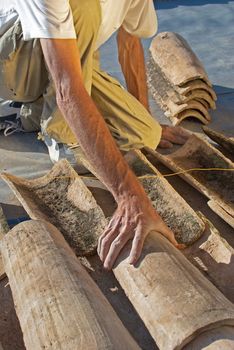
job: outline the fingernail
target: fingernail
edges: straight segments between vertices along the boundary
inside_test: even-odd
[[[127,262],[129,263],[127,264],[134,265],[136,263],[136,259],[134,258],[128,258]]]
[[[98,254],[101,261],[103,262],[103,256],[100,254]]]
[[[186,248],[186,245],[184,244],[177,244],[176,247],[180,250],[182,250]]]
[[[111,270],[111,266],[109,265],[104,263],[103,267],[106,271],[110,271]]]

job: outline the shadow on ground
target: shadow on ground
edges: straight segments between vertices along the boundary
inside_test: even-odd
[[[158,9],[169,9],[174,8],[180,6],[202,6],[208,4],[227,4],[233,1],[234,0],[189,0],[191,1],[185,0],[154,0],[154,4],[156,5]]]
[[[226,86],[216,85],[214,83],[213,87],[217,95],[228,94],[233,94],[234,97],[234,88],[224,87]],[[234,105],[233,108],[234,110]]]

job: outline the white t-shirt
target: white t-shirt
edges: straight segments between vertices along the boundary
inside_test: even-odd
[[[9,18],[10,20],[9,27],[12,23],[12,16],[14,15],[16,19],[20,19],[22,27],[24,40],[29,40],[35,38],[75,38],[75,35],[72,15],[68,0],[0,0],[0,33],[5,21],[5,27],[7,24]]]
[[[97,47],[99,47],[110,38],[111,35],[123,25],[124,29],[128,32],[139,37],[143,38],[147,38],[152,36],[156,34],[157,28],[157,20],[156,13],[154,7],[153,0],[100,0],[101,7],[102,11],[102,20],[97,41]]]
[[[56,38],[60,39],[71,38],[76,38],[73,22],[72,14],[68,0],[0,0],[0,35],[2,35],[18,18],[21,22],[24,40],[29,40],[35,38]],[[126,31],[139,37],[149,37],[155,35],[157,28],[157,21],[156,14],[154,9],[153,0],[99,0],[102,12],[102,21],[97,41],[97,48],[107,41],[114,32],[123,24]]]

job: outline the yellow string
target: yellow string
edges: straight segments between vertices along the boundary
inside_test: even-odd
[[[156,174],[152,176],[158,176],[169,177],[176,176],[181,174],[188,173],[194,171],[234,171],[234,169],[220,168],[193,168],[189,169],[183,170],[180,171],[167,174]],[[52,178],[55,179],[59,179],[61,178],[68,179],[73,177],[69,176],[56,176]],[[91,180],[96,179],[96,178],[86,176],[86,178]],[[82,179],[82,174],[81,177]],[[145,175],[147,175],[146,173]]]
[[[162,175],[165,177],[168,177],[182,174],[194,171],[234,171],[234,169],[218,168],[193,168],[189,169],[183,170],[176,172]]]

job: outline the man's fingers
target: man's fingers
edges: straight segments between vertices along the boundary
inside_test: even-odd
[[[109,222],[107,226],[102,234],[99,238],[98,242],[97,251],[97,252],[100,257],[100,251],[103,239],[113,231],[114,231],[119,227],[120,223],[120,219],[114,215]]]
[[[112,231],[102,239],[102,241],[100,245],[99,253],[98,253],[101,260],[103,262],[105,261],[106,257],[108,254],[108,252],[112,243],[118,235],[118,231],[116,230],[114,231]]]
[[[190,136],[190,133],[184,129],[180,127],[174,127],[163,125],[162,126],[162,140],[166,140],[173,143],[178,144],[183,144],[187,141]]]
[[[189,138],[191,135],[191,133],[187,130],[179,126],[162,125],[161,124],[162,128],[162,132],[165,133],[170,132],[178,135],[179,136],[183,137],[184,138]]]
[[[166,149],[174,147],[172,146],[174,145],[170,142],[166,140],[162,139],[161,140],[158,146],[158,147]]]
[[[191,135],[191,132],[190,132],[185,129],[181,127],[175,127],[177,128],[180,135],[182,137],[187,140]]]
[[[152,210],[148,212],[149,218],[146,220],[142,220],[141,215],[138,214],[134,215],[135,221],[133,226],[132,223],[132,217],[128,215],[127,219],[124,215],[121,216],[119,212],[115,214],[106,229],[99,239],[98,244],[98,253],[105,269],[110,270],[113,266],[122,249],[131,238],[133,239],[131,249],[128,260],[130,264],[135,264],[139,258],[141,254],[145,238],[150,232],[154,231],[158,234],[162,234],[164,236],[175,246],[180,249],[184,249],[184,245],[178,244],[173,233],[159,216]],[[150,216],[151,212],[152,216]]]
[[[175,134],[176,134],[181,137],[183,138],[187,138],[185,139],[189,138],[191,134],[185,129],[181,127],[177,126],[173,127],[170,127],[171,131]]]
[[[107,229],[104,233],[99,239],[98,246],[98,254],[102,262],[104,262],[108,253],[110,247],[113,240],[115,239],[119,232],[118,230],[118,226],[112,229]]]
[[[107,236],[106,235],[111,232],[111,229],[110,228],[106,228],[102,235],[99,237],[98,241],[97,252],[100,257],[100,255],[101,247],[103,239]]]
[[[176,144],[183,144],[185,143],[187,139],[183,137],[177,133],[176,132],[172,132],[172,130],[168,131],[168,133],[165,133],[162,137],[163,141],[164,139],[170,142],[172,142]]]
[[[143,235],[141,231],[142,230],[138,230],[135,235],[133,240],[132,245],[131,251],[129,257],[129,264],[133,264],[134,265],[136,263],[140,256],[143,248],[144,242],[145,237]]]
[[[169,229],[167,225],[162,221],[160,225],[156,230],[159,234],[160,233],[168,239],[174,246],[178,247],[180,246],[176,239],[175,238],[173,231]]]
[[[115,262],[120,252],[131,237],[123,230],[123,233],[117,236],[112,242],[110,246],[110,248],[104,262],[104,268],[108,270],[110,270]]]
[[[186,141],[185,139],[177,135],[172,136],[174,135],[172,135],[170,139],[170,141],[174,143],[175,144],[179,145],[183,145]]]
[[[170,230],[167,225],[162,222],[162,226],[154,230],[156,232],[159,234],[160,234],[167,238],[174,246],[180,250],[185,249],[186,247],[186,245],[178,243],[173,232],[173,231]]]
[[[178,244],[176,247],[180,250],[182,250],[186,248],[186,245],[184,244]]]

